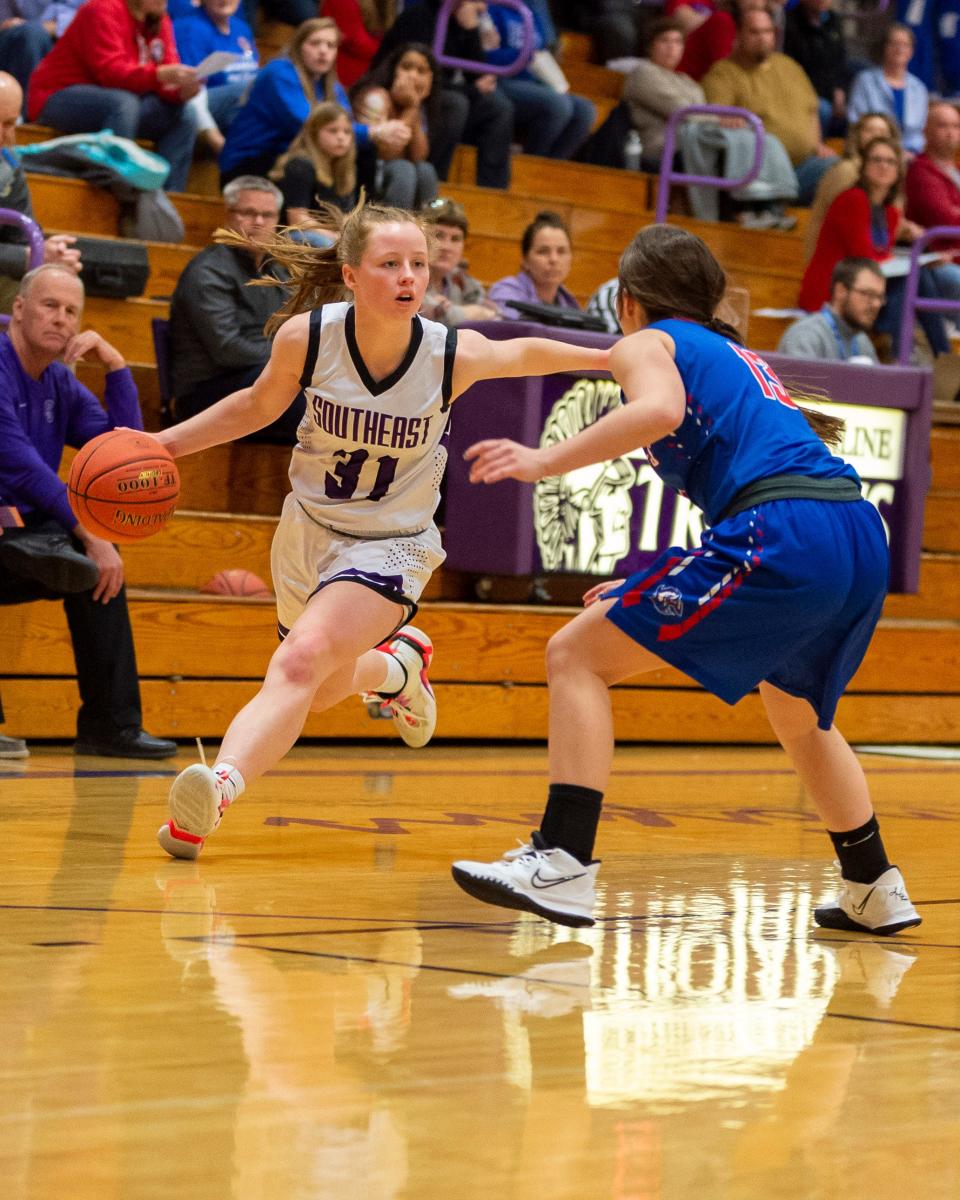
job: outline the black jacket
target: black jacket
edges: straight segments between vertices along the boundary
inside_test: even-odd
[[[801,6],[797,6],[786,15],[783,51],[798,63],[807,74],[818,96],[832,101],[834,88],[846,90],[848,83],[847,52],[839,20],[835,13],[827,12],[824,19],[816,25],[812,24]]]
[[[248,281],[259,277],[252,257],[242,250],[215,244],[204,249],[190,261],[178,280],[171,303],[169,333],[173,393],[184,397],[200,384],[241,368],[267,364],[271,351],[271,341],[262,333],[265,323],[285,300],[282,287],[246,286]]]
[[[441,0],[422,0],[422,2],[404,9],[385,33],[371,65],[376,66],[382,61],[397,47],[412,42],[419,42],[432,48]],[[451,57],[484,63],[485,57],[480,38],[479,30],[464,30],[451,14],[444,44],[444,53]],[[442,82],[446,85],[460,82],[460,73],[443,68],[441,72]],[[477,74],[485,73],[480,69]]]

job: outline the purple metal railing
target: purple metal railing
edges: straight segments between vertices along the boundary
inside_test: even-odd
[[[715,105],[692,105],[675,110],[670,116],[667,123],[658,181],[658,191],[655,218],[656,223],[663,223],[667,212],[671,184],[713,186],[721,189],[732,190],[752,182],[758,176],[762,163],[765,131],[761,119],[755,114],[739,107]],[[739,179],[730,180],[719,177],[692,175],[674,172],[673,163],[675,155],[677,127],[686,117],[694,114],[707,114],[717,116],[729,116],[742,118],[753,130],[755,137],[754,160],[748,172]]]
[[[29,249],[28,271],[38,267],[44,262],[45,250],[43,233],[37,223],[19,211],[0,208],[0,225],[17,225],[26,236]],[[0,315],[0,327],[6,326],[9,321],[9,317],[5,315]]]
[[[916,312],[960,312],[960,300],[940,298],[918,298],[918,277],[921,267],[918,260],[925,247],[931,243],[942,238],[960,239],[960,226],[935,226],[925,231],[912,245],[909,272],[906,279],[898,359],[899,365],[909,365],[912,347]]]
[[[441,66],[477,73],[508,77],[516,75],[525,68],[534,53],[535,37],[533,18],[529,8],[518,0],[496,0],[500,6],[513,9],[519,13],[523,27],[524,41],[517,58],[508,64],[496,65],[483,60],[477,61],[446,56],[443,51],[450,18],[461,0],[445,0],[439,11],[432,48],[437,61]]]

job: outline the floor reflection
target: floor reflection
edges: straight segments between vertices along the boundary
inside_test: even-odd
[[[795,793],[764,777],[766,824],[707,820],[698,780],[695,813],[669,824],[609,826],[599,923],[589,931],[558,928],[538,919],[473,904],[448,879],[451,858],[513,830],[515,798],[488,793],[486,825],[445,820],[454,786],[381,772],[375,764],[337,776],[341,800],[320,806],[309,775],[259,807],[252,797],[212,856],[190,864],[157,860],[153,840],[164,783],[146,778],[0,780],[8,855],[0,936],[0,1170],[13,1200],[147,1200],[174,1194],[181,1200],[488,1200],[828,1200],[865,1191],[874,1200],[960,1196],[960,971],[954,825],[901,816],[925,920],[919,935],[886,940],[815,930],[811,911],[834,887],[833,873]],[[387,804],[403,803],[404,828],[389,825]]]

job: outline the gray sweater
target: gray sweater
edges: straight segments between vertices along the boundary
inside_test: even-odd
[[[677,108],[705,103],[703,90],[699,84],[687,75],[669,71],[646,59],[641,61],[627,77],[623,89],[622,98],[629,108],[631,123],[640,135],[643,158],[648,159],[659,159],[663,149],[667,119]]]
[[[843,351],[831,324],[821,311],[798,320],[783,333],[777,348],[778,353],[800,358],[840,361],[845,361],[854,356],[868,357],[873,363],[879,362],[874,346],[866,334],[855,330],[840,318],[835,317]]]

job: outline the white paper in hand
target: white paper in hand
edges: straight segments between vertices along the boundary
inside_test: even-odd
[[[243,60],[244,55],[227,51],[215,51],[202,60],[195,68],[197,78],[202,80],[214,75]]]

